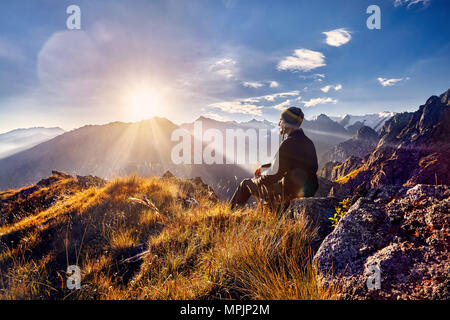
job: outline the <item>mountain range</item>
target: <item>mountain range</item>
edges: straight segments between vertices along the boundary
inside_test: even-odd
[[[417,111],[398,113],[385,122],[380,132],[380,138],[374,149],[368,152],[365,156],[351,154],[343,162],[340,154],[336,153],[328,158],[331,162],[324,165],[325,169],[321,171],[322,176],[336,182],[330,193],[338,196],[358,192],[385,185],[397,185],[412,186],[420,183],[425,184],[450,184],[450,89],[439,96],[431,96]]]
[[[1,159],[19,152],[30,148],[36,145],[49,140],[65,132],[64,130],[58,127],[49,128],[41,127],[36,127],[32,128],[26,128],[17,129],[1,134],[0,135],[0,159]]]
[[[0,136],[9,137],[9,142],[14,137],[30,138],[26,141],[30,147],[0,160],[0,189],[16,188],[34,183],[48,176],[52,170],[59,170],[78,175],[94,175],[108,179],[117,176],[135,173],[143,176],[160,175],[168,170],[179,177],[190,178],[201,175],[205,182],[212,186],[220,198],[230,197],[241,179],[252,176],[253,167],[247,165],[225,164],[187,164],[175,165],[171,160],[171,151],[177,143],[171,140],[171,134],[175,129],[182,128],[192,133],[194,122],[177,125],[167,119],[157,117],[135,123],[114,122],[104,125],[88,125],[65,133],[60,128],[36,128],[24,130],[16,130]],[[377,125],[388,117],[389,113],[381,113],[377,115],[357,116],[348,115],[338,123],[323,113],[313,120],[304,119],[302,127],[306,134],[315,144],[318,157],[323,165],[334,157],[329,155],[337,148],[348,140],[360,143],[368,131],[373,131],[372,135],[378,135],[369,126],[365,126],[354,139],[348,127],[360,121],[370,120],[367,125]],[[200,117],[195,121],[201,121],[204,131],[211,128],[217,129],[224,133],[226,129],[267,129],[268,134],[278,129],[276,124],[266,120],[261,121],[254,119],[244,122],[214,120],[206,117]],[[340,162],[349,155],[345,153],[339,158]],[[47,138],[39,144],[37,137]],[[348,143],[349,149],[354,150],[352,143]]]
[[[384,112],[375,113],[371,114],[359,115],[352,115],[348,114],[341,116],[331,116],[330,118],[335,121],[339,123],[352,133],[356,133],[359,128],[365,125],[370,127],[376,131],[379,132],[383,126],[386,121],[396,114],[395,112],[384,111]]]
[[[113,177],[135,173],[143,176],[160,175],[168,170],[178,177],[187,178],[201,176],[207,184],[211,185],[220,198],[230,197],[241,179],[252,176],[253,167],[233,164],[185,164],[175,165],[171,160],[171,152],[177,142],[171,141],[171,134],[175,129],[182,128],[192,133],[194,122],[177,125],[167,119],[157,117],[135,123],[114,122],[104,125],[88,125],[62,134],[61,130],[55,130],[59,135],[44,142],[0,160],[0,189],[16,188],[34,183],[46,177],[54,170],[58,170],[77,175],[94,175],[108,179]],[[335,146],[351,138],[352,134],[341,124],[323,114],[312,120],[304,120],[302,128],[315,144],[319,159]],[[254,119],[246,122],[226,121],[219,121],[200,116],[196,121],[202,121],[203,130],[213,128],[223,132],[227,129],[267,129],[268,133],[277,129],[277,125],[266,120],[262,121]]]

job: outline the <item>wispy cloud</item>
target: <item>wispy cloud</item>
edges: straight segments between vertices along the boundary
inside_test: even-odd
[[[279,110],[283,110],[288,107],[288,106],[293,104],[293,103],[297,101],[301,101],[301,97],[299,95],[297,98],[293,99],[288,99],[278,104],[273,106],[273,108]]]
[[[210,71],[214,72],[219,75],[229,80],[236,79],[235,73],[235,69],[236,61],[230,58],[225,58],[215,62],[214,64],[210,66]]]
[[[397,83],[405,80],[409,80],[410,79],[409,77],[403,78],[393,78],[389,79],[380,77],[376,79],[378,80],[378,82],[384,87],[389,86],[393,86],[397,84]]]
[[[315,73],[317,74],[307,75],[301,75],[299,76],[300,78],[305,80],[312,79],[317,82],[322,82],[325,77],[325,74]]]
[[[288,56],[283,59],[279,63],[277,67],[278,70],[303,71],[309,71],[322,66],[325,66],[325,56],[320,52],[314,51],[307,49],[297,49],[292,56]]]
[[[260,99],[259,102],[262,99],[268,101],[273,101],[278,98],[286,97],[291,96],[298,96],[300,91],[296,90],[295,91],[285,92],[268,95],[252,98],[250,99]]]
[[[270,81],[269,87],[270,86],[271,88],[275,88],[279,87],[279,83],[276,81]]]
[[[326,98],[313,98],[307,101],[303,101],[305,107],[312,107],[320,104],[324,104],[331,103],[335,104],[339,101],[338,100],[328,97]]]
[[[351,40],[351,33],[347,30],[344,28],[341,28],[333,30],[327,32],[323,32],[326,36],[326,42],[328,45],[338,47],[343,45],[347,43]]]
[[[249,114],[256,115],[261,115],[262,113],[261,108],[262,110],[263,106],[261,106],[249,103],[245,103],[245,102],[241,100],[238,100],[234,101],[228,101],[211,104],[210,103],[209,107],[217,108],[224,112],[231,113]]]
[[[267,85],[268,86],[271,88],[277,88],[279,85],[279,83],[275,81],[247,81],[242,83],[243,86],[253,88],[259,88]]]
[[[282,107],[293,101],[299,101],[301,98],[297,89],[293,91],[276,93],[275,94],[252,97],[230,101],[226,101],[210,104],[207,106],[213,108],[217,108],[224,112],[231,113],[236,113],[258,115],[262,115],[262,109],[266,107],[272,107],[268,104],[271,102],[274,102],[278,99],[289,97],[296,98],[293,100],[289,99],[273,107],[277,109]]]
[[[332,87],[331,85],[327,85],[327,86],[321,88],[321,92],[322,91],[326,93],[331,89],[329,88],[333,88]]]
[[[326,93],[331,89],[335,89],[333,90],[338,91],[342,89],[342,85],[340,84],[333,86],[332,85],[328,85],[321,88],[321,92],[322,91]]]
[[[418,4],[422,4],[423,8],[424,7],[428,6],[431,1],[432,0],[394,0],[394,6],[397,7],[407,4],[407,6],[408,8],[414,5]]]
[[[264,86],[264,84],[259,82],[245,82],[242,84],[246,87],[255,88],[259,88],[263,86]]]

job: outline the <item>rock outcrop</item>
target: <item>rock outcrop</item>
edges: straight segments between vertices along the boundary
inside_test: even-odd
[[[309,226],[310,230],[312,230],[313,237],[311,240],[311,246],[314,251],[316,251],[326,236],[332,231],[330,218],[334,216],[335,210],[339,202],[336,198],[330,197],[325,197],[323,198],[305,198],[291,202],[291,203],[286,212],[287,216],[297,219],[305,219]]]
[[[0,192],[0,225],[14,222],[36,213],[52,206],[56,201],[69,196],[77,192],[93,187],[102,187],[106,182],[105,180],[94,176],[73,176],[60,171],[53,170],[52,175],[44,179],[33,185],[17,190],[9,190]]]
[[[325,238],[314,258],[318,263],[325,282],[331,283],[340,282],[343,289],[342,299],[450,299],[450,260],[449,256],[450,238],[450,187],[441,185],[418,185],[414,187],[394,186],[385,186],[370,190],[366,196],[361,198],[354,203],[338,224],[334,231]],[[374,266],[380,270],[380,288],[368,289],[367,283],[370,269]]]
[[[363,159],[355,156],[350,156],[343,162],[328,162],[322,169],[318,175],[331,181],[337,181],[342,178],[349,174],[355,170],[359,169],[363,164]]]

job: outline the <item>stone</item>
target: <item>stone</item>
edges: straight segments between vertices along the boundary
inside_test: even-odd
[[[323,241],[314,258],[317,263],[325,283],[341,283],[343,299],[449,299],[450,261],[449,257],[450,231],[450,187],[442,185],[417,185],[413,187],[385,186],[369,190],[366,195],[354,203],[335,228]],[[375,264],[380,270],[381,286],[380,290],[369,290],[367,286],[367,269]]]
[[[314,230],[311,247],[314,251],[317,250],[324,238],[332,231],[330,218],[334,216],[335,210],[339,203],[338,199],[331,197],[324,197],[320,198],[305,198],[298,200],[292,201],[286,211],[287,215],[295,219],[304,218],[307,222],[310,230]]]

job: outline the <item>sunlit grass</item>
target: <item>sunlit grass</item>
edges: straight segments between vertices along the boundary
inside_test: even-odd
[[[94,187],[83,190],[55,203],[49,208],[15,223],[5,225],[0,228],[0,299],[245,299],[332,299],[337,297],[337,288],[324,288],[318,279],[317,269],[313,263],[309,245],[313,233],[301,219],[288,219],[263,206],[232,211],[228,203],[213,201],[205,190],[192,182],[175,178],[163,179],[155,177],[145,178],[132,176],[114,179],[101,188]],[[65,285],[65,271],[70,264],[76,264],[82,269],[82,290],[69,291]],[[183,200],[192,196],[199,203],[193,206]],[[126,260],[144,251],[140,259]]]
[[[344,184],[348,182],[350,180],[354,179],[363,168],[364,167],[361,167],[357,169],[352,171],[346,175],[340,178],[335,181],[336,182],[340,184]]]

